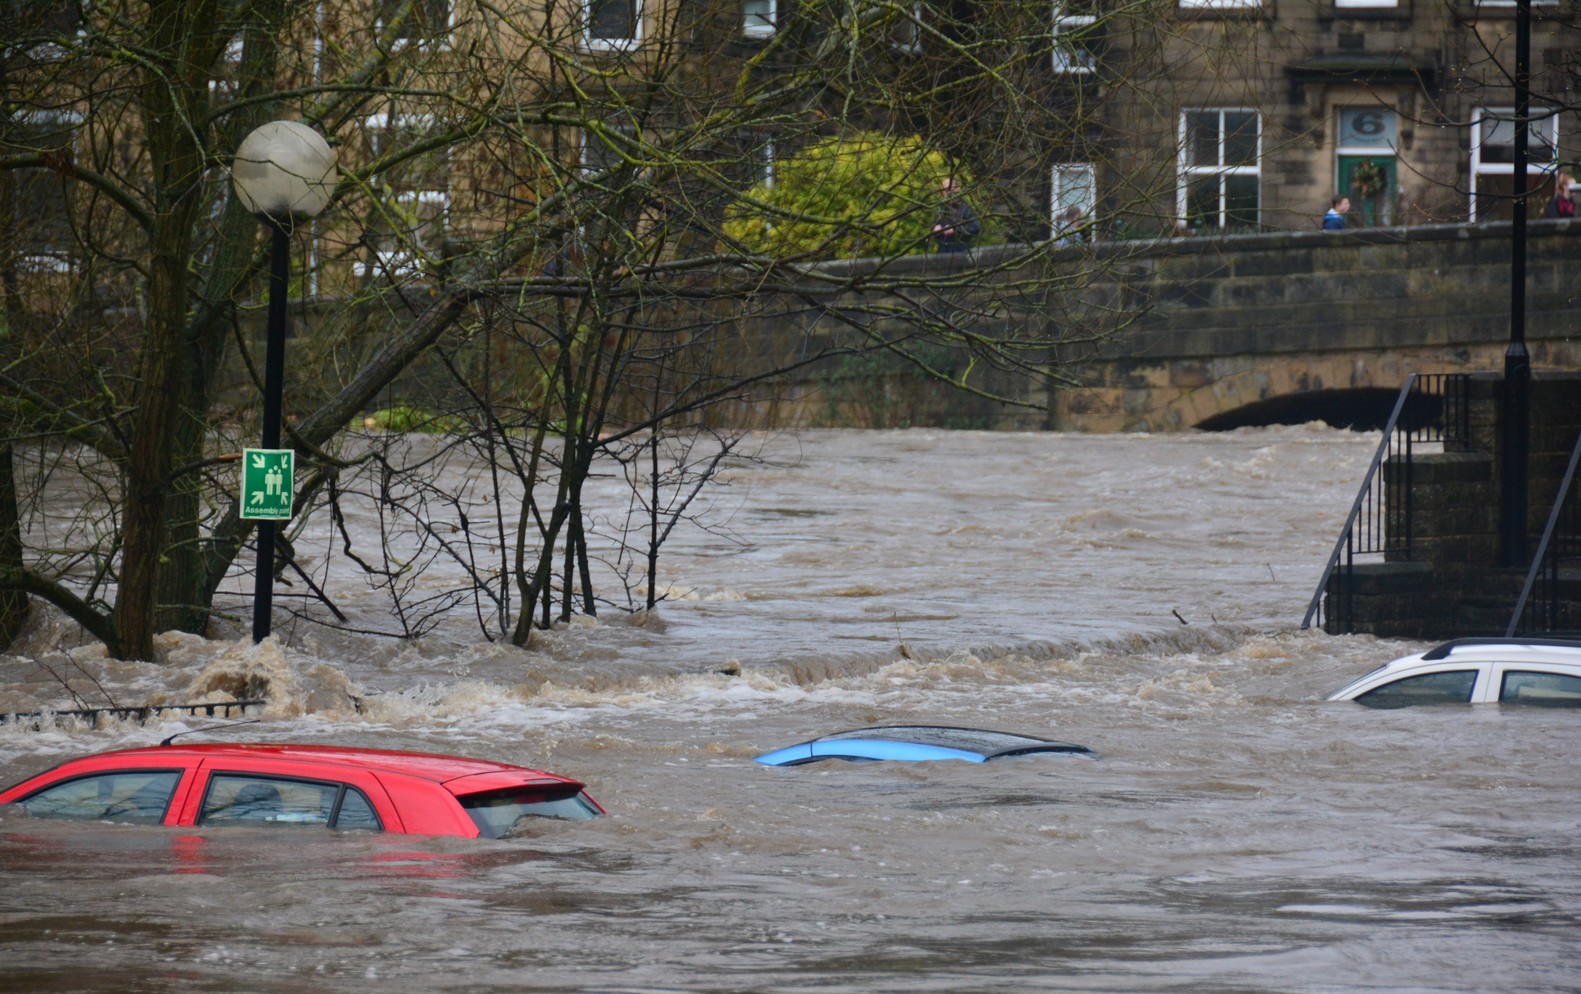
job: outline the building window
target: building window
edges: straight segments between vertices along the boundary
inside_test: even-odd
[[[1398,191],[1398,168],[1396,155],[1398,130],[1397,116],[1393,110],[1377,106],[1339,107],[1335,148],[1335,179],[1333,193],[1351,198],[1351,212],[1346,225],[1385,225],[1394,223],[1394,208]]]
[[[1513,199],[1515,195],[1514,154],[1517,125],[1513,108],[1480,108],[1474,112],[1470,145],[1472,187],[1468,215],[1472,221],[1511,217]],[[1551,108],[1533,106],[1527,119],[1527,191],[1534,194],[1546,175],[1557,168],[1557,113]],[[1528,209],[1541,208],[1542,197],[1531,194],[1528,198]]]
[[[1335,9],[1342,10],[1365,9],[1396,9],[1399,5],[1399,0],[1334,0]]]
[[[1063,242],[1067,239],[1086,241],[1085,233],[1092,220],[1096,203],[1094,167],[1089,163],[1056,164],[1052,171],[1051,196],[1051,230],[1053,237]]]
[[[1260,222],[1260,115],[1256,111],[1240,109],[1191,109],[1180,115],[1180,184],[1178,194],[1178,213],[1188,229],[1254,229]]]
[[[83,7],[77,3],[60,0],[0,0],[0,16],[4,16],[8,31],[8,41],[25,41],[30,44],[35,40],[52,45],[81,34]]]
[[[1256,10],[1261,9],[1263,5],[1262,0],[1178,0],[1179,8],[1183,10]]]
[[[1090,73],[1096,68],[1096,59],[1091,44],[1096,18],[1092,13],[1091,2],[1057,0],[1053,8],[1052,30],[1053,38],[1053,69],[1061,73]]]
[[[381,0],[375,30],[381,37],[388,26],[394,25],[394,43],[398,46],[410,44],[424,46],[448,43],[450,33],[452,9],[451,0]]]
[[[881,38],[886,40],[893,51],[909,55],[921,54],[923,50],[923,27],[925,12],[923,3],[898,0],[852,0],[842,9],[840,29],[846,34],[848,43],[853,43],[860,38]]]
[[[0,0],[0,22],[6,26],[6,38],[0,45],[5,52],[5,61],[19,68],[26,66],[36,68],[65,61],[71,54],[73,43],[85,37],[82,15],[85,6],[61,0]]]
[[[584,32],[584,46],[591,50],[620,50],[632,47],[640,40],[642,9],[640,0],[583,0]]]
[[[775,32],[776,22],[776,0],[744,0],[743,15],[743,34],[748,37],[759,38],[771,36]]]
[[[71,180],[75,133],[82,120],[78,114],[58,113],[31,113],[12,119],[2,142],[10,151],[42,155],[46,165],[11,172],[11,205],[14,230],[9,234],[20,266],[31,271],[70,272],[77,254],[78,239],[71,209]]]
[[[369,223],[368,239],[372,245],[372,259],[354,266],[355,274],[407,279],[437,269],[442,260],[451,201],[450,181],[451,155],[446,147],[390,163],[375,176],[372,183],[379,196]],[[440,125],[427,115],[383,114],[364,119],[370,154],[376,162],[434,137]]]
[[[894,32],[894,48],[907,54],[920,54],[923,50],[923,26],[924,9],[922,3],[913,3],[907,8]]]
[[[760,185],[764,187],[772,187],[775,179],[775,150],[772,140],[760,135],[750,140],[745,149],[745,159],[748,170],[749,185]]]

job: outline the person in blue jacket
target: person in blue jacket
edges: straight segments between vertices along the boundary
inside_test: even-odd
[[[1337,195],[1332,198],[1332,205],[1323,218],[1322,226],[1323,230],[1343,230],[1345,226],[1345,215],[1349,210],[1351,206],[1348,196]]]

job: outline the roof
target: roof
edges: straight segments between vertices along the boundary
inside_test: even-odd
[[[307,762],[399,774],[440,783],[464,777],[497,773],[519,774],[525,772],[540,777],[562,778],[517,765],[479,759],[436,754],[344,746],[250,743],[205,743],[185,745],[176,744],[135,748],[98,754],[94,758],[112,757],[156,761],[179,756],[213,760],[245,756],[274,760]]]
[[[980,763],[1003,757],[1044,753],[1057,753],[1092,758],[1096,756],[1088,747],[1037,737],[990,730],[944,726],[905,725],[862,728],[834,733],[755,757],[758,763],[775,766],[792,766],[823,759],[925,761],[934,760],[961,760]]]

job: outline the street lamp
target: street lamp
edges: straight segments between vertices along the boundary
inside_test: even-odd
[[[335,155],[323,137],[307,126],[293,121],[272,121],[257,128],[246,137],[235,154],[232,170],[233,187],[242,205],[272,230],[261,452],[274,452],[280,449],[282,390],[291,233],[297,225],[318,215],[330,203],[337,177]],[[292,482],[289,473],[279,476],[277,468],[271,467],[270,492],[282,498],[269,504],[281,506],[283,511],[274,517],[257,516],[257,570],[255,581],[253,640],[257,644],[270,635],[276,520],[289,519]],[[249,511],[268,513],[261,507],[250,507],[248,488],[244,483],[241,496],[242,518],[255,517]],[[249,473],[244,454],[243,481]]]
[[[1516,0],[1514,71],[1515,106],[1514,177],[1514,206],[1512,224],[1510,341],[1506,351],[1500,423],[1501,503],[1501,560],[1505,567],[1524,567],[1527,562],[1527,509],[1529,485],[1529,439],[1531,364],[1525,341],[1527,198],[1529,194],[1528,141],[1530,122],[1530,43],[1531,0]]]

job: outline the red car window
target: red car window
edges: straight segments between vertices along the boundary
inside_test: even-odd
[[[293,825],[381,830],[382,826],[367,797],[354,787],[342,783],[249,775],[217,773],[210,778],[198,818],[198,825],[250,824]]]
[[[181,775],[179,770],[138,770],[112,772],[83,776],[48,786],[19,801],[20,805],[35,817],[86,820],[108,820],[142,824],[157,824],[162,822]]]
[[[478,827],[481,835],[486,838],[500,838],[526,819],[547,818],[570,820],[586,820],[598,817],[602,811],[574,785],[555,785],[470,794],[458,796],[459,803]]]

